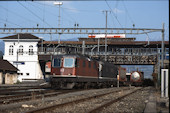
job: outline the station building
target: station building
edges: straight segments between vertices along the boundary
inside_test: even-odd
[[[29,34],[18,34],[16,35],[9,36],[2,38],[0,38],[4,41],[5,45],[5,49],[3,59],[6,60],[7,60],[17,68],[19,69],[18,72],[18,77],[17,77],[20,82],[25,81],[33,81],[41,79],[43,79],[43,76],[39,63],[37,51],[38,49],[37,45],[38,43],[41,39],[33,35]]]

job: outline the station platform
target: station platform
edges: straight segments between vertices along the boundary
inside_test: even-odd
[[[162,98],[160,94],[161,94],[160,91],[158,91],[154,90],[156,91],[152,91],[151,90],[150,95],[147,101],[146,102],[146,106],[144,112],[145,113],[169,113],[169,98]]]

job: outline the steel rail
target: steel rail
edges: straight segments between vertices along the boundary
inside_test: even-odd
[[[25,92],[25,94],[17,95],[12,95],[5,97],[0,97],[1,101],[0,99],[0,105],[4,104],[8,104],[18,102],[24,101],[33,100],[39,99],[43,97],[43,98],[45,97],[56,96],[67,93],[74,92],[76,91],[74,90],[69,91],[71,90],[66,91],[68,90],[60,92],[53,90],[46,90],[48,91],[44,90],[46,91],[39,91],[29,92]]]
[[[144,88],[139,88],[141,89],[138,89],[129,93],[119,97],[104,104],[95,108],[94,109],[87,112],[88,113],[99,113],[99,111],[106,107],[110,106],[112,104],[122,100],[124,98],[138,91],[139,90],[143,89]]]
[[[62,93],[60,92],[56,92],[52,90],[48,90],[50,91],[42,91],[44,92],[40,91],[28,92],[23,92],[23,94],[15,95],[11,95],[3,97],[0,97],[0,105],[5,104],[9,104],[17,102],[25,101],[29,100],[33,100],[41,98],[42,96],[46,97],[50,96],[54,96]]]
[[[112,91],[107,93],[95,95],[88,97],[83,98],[76,100],[74,100],[72,101],[59,104],[57,104],[53,105],[40,108],[32,110],[25,112],[26,113],[41,113],[46,111],[50,112],[50,111],[59,107],[61,107],[71,104],[73,104],[86,101],[90,99],[97,98],[104,96],[109,94],[118,92],[122,90],[122,89],[117,89],[119,90]],[[129,90],[129,88],[125,88],[127,89],[123,89],[124,90]]]
[[[17,91],[24,91],[22,90],[26,91],[32,89],[32,90],[35,89],[44,89],[40,87],[31,87],[33,88],[29,87],[31,88],[18,88],[14,89],[16,88],[10,89],[0,89],[0,95],[6,95],[10,94],[10,95],[14,93],[14,94],[19,93],[21,93]]]

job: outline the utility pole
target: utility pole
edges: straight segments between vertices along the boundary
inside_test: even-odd
[[[112,12],[111,11],[105,10],[102,12],[106,14],[106,23],[105,28],[106,26],[105,35],[105,61],[107,61],[107,16],[108,12]]]
[[[60,2],[54,2],[54,5],[58,5],[59,7],[59,14],[58,19],[59,17],[58,22],[58,26],[60,29],[60,17],[61,19],[60,12],[60,6],[64,3]],[[58,43],[60,43],[60,37],[61,33],[59,33],[59,38]]]

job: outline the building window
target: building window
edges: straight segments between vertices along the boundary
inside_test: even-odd
[[[29,47],[29,55],[33,55],[33,46],[31,44]]]
[[[11,44],[9,47],[9,55],[13,55],[13,46]]]
[[[23,55],[23,46],[21,45],[20,44],[18,54],[21,55]]]
[[[23,75],[23,73],[18,73],[18,75]]]

